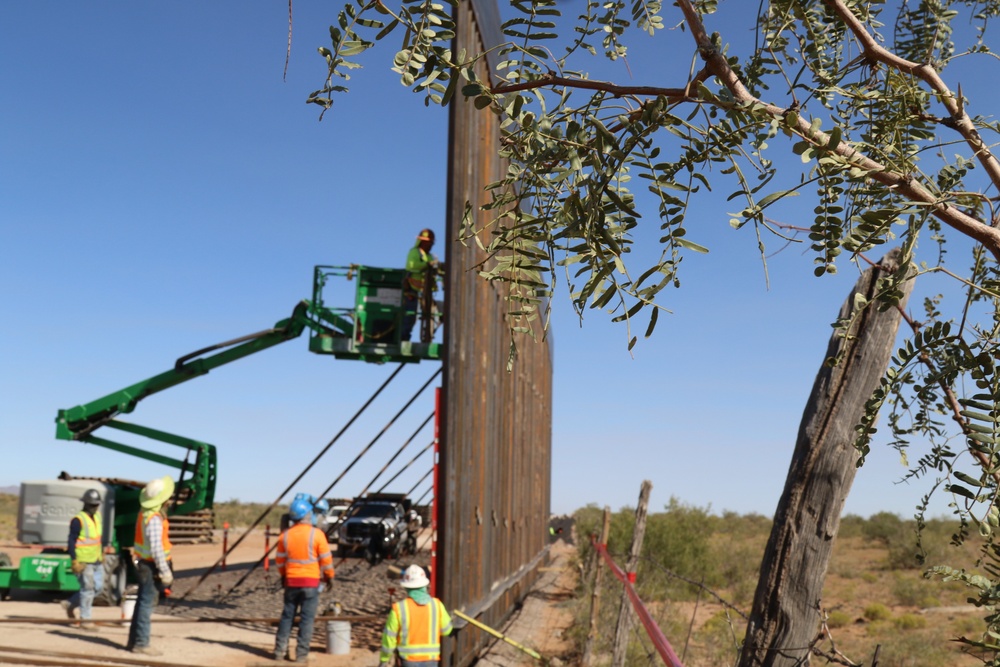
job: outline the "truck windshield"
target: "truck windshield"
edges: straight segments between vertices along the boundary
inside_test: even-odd
[[[386,503],[364,503],[356,508],[356,512],[352,515],[359,518],[380,517],[390,517],[393,513],[393,505]]]

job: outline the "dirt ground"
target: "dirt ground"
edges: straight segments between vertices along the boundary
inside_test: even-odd
[[[281,664],[271,660],[276,620],[281,610],[281,589],[273,562],[268,570],[252,567],[264,553],[264,535],[252,533],[227,556],[226,568],[201,577],[222,557],[221,539],[212,544],[174,546],[175,577],[172,596],[160,604],[152,620],[153,646],[164,654],[151,659],[125,651],[128,629],[121,608],[94,607],[93,616],[98,625],[98,633],[83,632],[68,620],[58,602],[65,596],[33,591],[14,591],[10,600],[0,602],[0,665],[66,665],[100,663],[128,665],[211,665],[215,667],[246,667]],[[403,594],[389,578],[388,566],[404,566],[414,561],[425,565],[429,555],[426,549],[410,560],[369,566],[362,558],[335,559],[337,578],[332,588],[323,594],[310,654],[310,664],[316,667],[373,667],[378,664],[379,635],[390,602]],[[570,646],[560,637],[572,619],[556,604],[572,593],[576,574],[569,567],[574,548],[561,541],[553,545],[551,562],[520,611],[503,630],[519,643],[546,656],[565,655]],[[498,639],[480,664],[507,667],[536,663],[528,656]],[[342,655],[327,654],[327,619],[351,620],[350,652]],[[33,550],[0,543],[0,550],[16,561]]]

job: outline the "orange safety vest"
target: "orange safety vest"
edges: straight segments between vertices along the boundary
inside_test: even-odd
[[[94,563],[99,561],[101,557],[102,529],[101,522],[101,515],[99,511],[92,517],[85,511],[81,511],[73,517],[79,519],[81,524],[81,530],[75,544],[76,560],[85,563]]]
[[[307,523],[297,523],[283,533],[277,546],[275,561],[281,575],[292,584],[307,584],[304,580],[315,581],[318,586],[321,575],[328,579],[334,578],[333,558],[329,549],[329,544],[324,533]]]
[[[404,600],[393,604],[393,610],[399,619],[398,643],[395,649],[403,660],[414,662],[436,661],[440,660],[440,636],[451,632],[451,619],[441,602],[433,597],[427,605],[420,605],[410,598]]]
[[[145,544],[145,527],[154,515],[161,514],[163,526],[162,533],[162,544],[165,557],[169,560],[171,556],[172,545],[169,540],[169,521],[165,515],[158,511],[156,512],[141,512],[137,519],[135,532],[133,549],[137,557],[143,560],[152,562],[154,560],[151,549]]]

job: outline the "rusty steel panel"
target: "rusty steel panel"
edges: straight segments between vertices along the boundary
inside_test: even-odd
[[[477,267],[489,259],[474,241],[458,242],[466,201],[480,228],[491,216],[479,208],[490,200],[484,186],[501,178],[507,166],[498,154],[501,134],[496,115],[478,110],[458,94],[450,106],[448,196],[446,236],[448,269],[445,279],[443,411],[440,438],[441,486],[438,499],[437,593],[451,609],[460,609],[491,627],[500,627],[529,590],[546,555],[550,509],[552,354],[549,340],[518,339],[518,358],[510,372],[506,370],[511,334],[504,316],[507,305],[499,287],[479,278]],[[477,53],[500,38],[499,15],[495,0],[469,0],[456,7],[457,34],[453,52]],[[481,631],[469,627],[443,645],[442,665],[468,665],[491,638]],[[487,82],[491,71],[483,61],[476,74]]]

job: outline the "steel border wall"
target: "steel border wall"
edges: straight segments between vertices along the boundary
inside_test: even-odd
[[[500,627],[528,592],[546,555],[550,509],[552,386],[552,351],[549,341],[518,340],[519,357],[509,373],[506,368],[511,335],[504,317],[506,304],[497,286],[480,279],[476,267],[488,258],[475,242],[459,243],[458,236],[467,200],[480,226],[489,218],[479,207],[490,200],[483,187],[504,175],[507,165],[499,155],[500,129],[496,116],[478,110],[458,94],[450,106],[446,255],[443,405],[440,454],[441,484],[438,500],[437,593],[451,609],[461,609],[490,627]],[[453,52],[477,53],[500,42],[501,34],[496,0],[465,0],[456,7],[457,34]],[[491,638],[479,630],[466,628],[442,645],[442,665],[469,665]],[[492,68],[481,62],[476,71],[481,80],[489,80]]]

